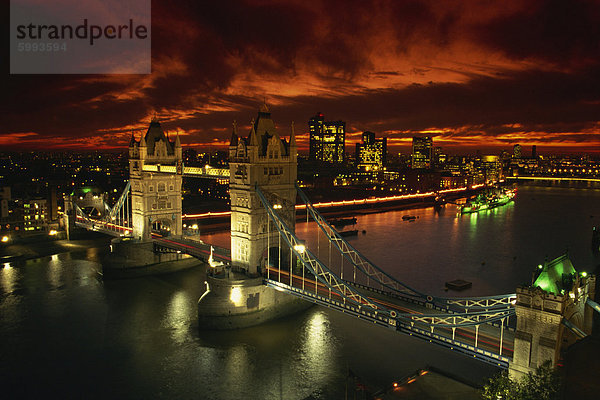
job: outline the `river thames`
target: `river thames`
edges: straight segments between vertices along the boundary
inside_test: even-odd
[[[0,340],[3,393],[9,397],[164,398],[239,399],[343,399],[349,370],[373,391],[428,364],[477,381],[498,371],[492,367],[446,349],[316,306],[290,317],[248,329],[222,332],[201,331],[197,325],[196,304],[205,287],[205,267],[161,276],[105,282],[95,274],[106,246],[6,264],[0,270]],[[457,206],[449,204],[438,213],[432,208],[359,215],[356,229],[367,232],[348,240],[372,261],[412,287],[437,295],[453,296],[457,293],[444,291],[444,282],[459,278],[473,282],[473,287],[459,295],[474,296],[513,292],[518,285],[530,282],[535,266],[562,254],[567,249],[576,269],[594,272],[599,261],[590,248],[592,226],[600,225],[600,188],[521,185],[514,203],[485,212],[457,217]],[[296,232],[311,248],[317,244],[316,225],[298,222]],[[203,236],[206,242],[228,246],[228,232]],[[413,222],[403,221],[404,214],[419,217]],[[327,257],[325,244],[320,243],[321,255]]]

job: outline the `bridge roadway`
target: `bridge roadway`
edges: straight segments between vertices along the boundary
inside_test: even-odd
[[[333,292],[325,285],[319,282],[315,284],[315,278],[292,274],[291,281],[289,271],[281,270],[273,267],[265,271],[265,281],[267,285],[279,290],[288,292],[327,307],[333,308],[367,320],[429,341],[483,360],[488,363],[499,366],[506,367],[513,354],[514,331],[504,326],[493,326],[489,324],[481,324],[477,329],[475,326],[454,328],[437,326],[433,328],[429,325],[417,322],[413,324],[401,322],[401,318],[396,319],[395,324],[383,323],[375,318],[361,315],[361,311],[353,312],[340,297],[337,293]],[[379,305],[397,313],[399,317],[403,314],[447,314],[443,311],[430,308],[415,302],[410,302],[397,297],[388,295],[380,291],[374,291],[363,288],[357,288],[358,291]]]
[[[75,225],[82,228],[89,230],[101,232],[116,237],[131,236],[131,229],[132,228],[104,221],[87,218],[87,219],[77,214],[76,218]]]
[[[178,253],[187,254],[207,262],[211,252],[211,246],[213,249],[213,260],[227,263],[231,263],[231,255],[229,249],[213,246],[202,241],[189,239],[184,237],[165,237],[156,233],[152,233],[152,239],[159,251],[180,252]],[[119,225],[104,221],[91,219],[77,215],[75,224],[80,227],[90,230],[101,232],[112,236],[119,237],[130,236],[132,229],[129,227]]]
[[[211,246],[213,250],[213,259],[216,261],[220,261],[229,264],[231,261],[231,253],[229,249],[210,245],[202,241],[189,239],[184,237],[164,237],[158,234],[152,234],[152,240],[159,249],[165,249],[168,251],[173,251],[184,254],[187,254],[202,260],[208,262],[211,252]]]

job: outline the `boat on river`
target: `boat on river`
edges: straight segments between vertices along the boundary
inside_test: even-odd
[[[489,192],[480,194],[474,199],[469,201],[461,207],[460,214],[476,213],[477,212],[492,209],[507,204],[513,200],[516,194],[516,189],[496,189]]]
[[[356,217],[351,217],[349,218],[342,218],[334,219],[330,220],[331,225],[332,225],[336,227],[342,227],[348,225],[354,225],[358,222]]]

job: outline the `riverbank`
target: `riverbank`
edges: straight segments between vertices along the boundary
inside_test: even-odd
[[[35,241],[26,241],[7,244],[0,247],[0,257],[2,257],[8,262],[33,259],[57,254],[75,251],[83,251],[92,248],[100,248],[104,247],[109,248],[111,237],[97,232],[86,231],[82,231],[75,240],[54,240],[51,238],[41,238]]]

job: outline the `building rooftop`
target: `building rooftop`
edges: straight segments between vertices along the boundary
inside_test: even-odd
[[[150,125],[145,136],[145,140],[148,154],[154,154],[155,150],[155,144],[160,141],[164,141],[166,146],[167,151],[167,155],[174,155],[174,150],[173,143],[170,142],[166,136],[162,128],[160,123],[154,119],[150,124]]]
[[[538,287],[544,290],[544,291],[559,295],[563,293],[563,291],[568,291],[572,289],[573,276],[577,272],[567,254],[563,254],[555,259],[540,266],[540,272],[533,285],[534,287]]]

